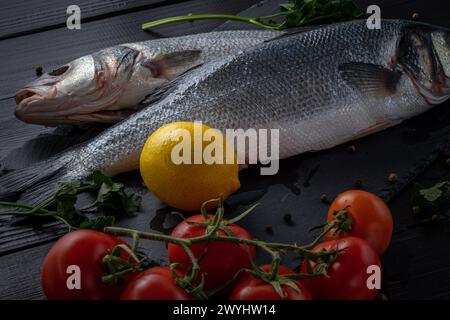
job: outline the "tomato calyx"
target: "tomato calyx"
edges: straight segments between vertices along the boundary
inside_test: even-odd
[[[307,274],[316,276],[323,275],[327,276],[327,271],[330,265],[332,265],[336,260],[338,256],[341,251],[346,249],[320,249],[316,255],[309,255],[305,256]],[[314,270],[311,266],[311,262],[314,262],[315,267]]]
[[[309,279],[321,275],[314,271],[312,274],[298,274],[294,273],[290,274],[280,274],[279,271],[280,265],[274,268],[272,262],[270,270],[265,271],[259,267],[255,266],[251,269],[244,269],[240,271],[244,272],[249,273],[255,278],[272,286],[276,293],[283,299],[287,298],[287,295],[283,287],[284,286],[290,287],[298,293],[302,292],[297,283],[297,281],[305,279]]]
[[[135,253],[133,249],[124,244],[119,244],[112,249],[111,253],[104,256],[102,261],[104,270],[102,277],[102,282],[110,286],[115,286],[123,284],[125,275],[135,272],[143,270],[144,259],[139,259]]]
[[[259,279],[265,282],[266,282],[272,286],[281,299],[286,299],[287,295],[283,289],[282,286],[287,286],[291,288],[297,292],[300,292],[300,288],[297,285],[293,279],[291,279],[285,275],[277,275],[273,280],[269,281],[261,277]],[[258,278],[254,273],[253,276]]]
[[[179,275],[176,271],[177,268],[183,269],[183,265],[176,263],[172,263],[169,267],[176,284],[183,289],[191,296],[201,300],[207,300],[209,296],[205,293],[204,288],[205,279],[203,273],[201,276],[201,280],[199,284],[195,285],[196,280],[200,271],[200,267],[196,258],[191,250],[187,245],[182,245],[185,251],[189,257],[191,261],[191,266],[183,277]]]
[[[288,277],[288,275],[280,275],[279,272],[281,261],[279,258],[279,254],[275,253],[274,259],[272,260],[271,267],[269,271],[265,271],[257,266],[253,265],[253,270],[244,270],[249,273],[254,277],[272,286],[277,294],[283,299],[287,296],[282,287],[285,286],[291,287],[293,289],[297,292],[301,292],[299,288],[295,282],[295,280]]]
[[[252,269],[245,269],[241,271],[249,273],[254,277],[272,286],[281,299],[285,299],[287,295],[282,287],[287,286],[300,293],[301,291],[296,282],[300,280],[308,279],[325,274],[327,269],[336,259],[339,251],[334,249],[325,250],[325,249],[317,253],[309,252],[305,254],[305,259],[310,259],[316,262],[318,267],[317,269],[313,270],[307,274],[296,273],[290,274],[280,274],[281,260],[280,251],[273,250],[263,244],[259,246],[268,253],[272,258],[269,271],[265,271],[256,265],[252,259],[250,260],[252,264]]]
[[[332,214],[334,219],[324,224],[311,228],[310,231],[320,229],[324,229],[324,232],[329,236],[334,237],[342,233],[348,233],[352,230],[352,226],[353,220],[348,215],[347,207],[341,210],[334,210]]]
[[[201,207],[200,212],[204,219],[204,222],[187,221],[185,220],[188,224],[195,226],[202,227],[205,229],[205,235],[216,235],[219,230],[224,232],[228,236],[232,237],[236,235],[233,232],[228,226],[234,224],[238,222],[245,217],[259,205],[259,202],[253,205],[237,216],[229,220],[223,219],[224,213],[223,199],[221,198],[209,200],[203,203]],[[208,213],[207,208],[213,203],[217,203],[217,208],[216,213],[211,217]]]
[[[326,224],[326,228],[328,227],[330,230],[331,236],[335,236],[343,232],[344,233],[349,233],[352,229],[352,224],[353,220],[348,215],[347,208],[344,208],[346,209],[336,211],[335,209],[332,214],[334,218],[335,219],[331,221]]]

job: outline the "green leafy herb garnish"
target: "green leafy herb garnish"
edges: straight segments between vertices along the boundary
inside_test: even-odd
[[[108,227],[114,225],[115,219],[113,216],[102,216],[91,219],[88,219],[79,224],[79,229],[88,229],[101,231],[106,227]]]
[[[445,181],[437,184],[429,188],[420,189],[419,194],[427,201],[434,204],[437,204],[440,200],[445,199],[450,199],[450,183],[449,181]]]
[[[117,183],[110,178],[99,171],[95,171],[91,176],[92,185],[98,192],[95,202],[88,206],[90,208],[101,208],[106,211],[115,211],[120,210],[127,214],[132,214],[139,210],[141,201],[141,197],[136,194],[126,194],[123,184]]]
[[[72,229],[82,229],[103,230],[105,227],[114,225],[114,215],[120,212],[130,215],[140,210],[141,197],[133,193],[128,195],[123,184],[115,182],[109,177],[99,171],[95,171],[85,182],[75,181],[60,182],[57,190],[54,195],[34,206],[20,203],[4,202],[0,202],[0,206],[4,206],[28,209],[24,211],[18,211],[0,212],[0,215],[35,216],[41,216],[52,217],[65,223]],[[78,196],[84,192],[96,193],[96,198],[94,202],[81,208],[77,207]],[[100,216],[93,218],[89,217],[94,210],[99,211],[107,215]]]
[[[448,215],[450,213],[450,209],[448,207],[450,199],[450,181],[444,181],[427,188],[421,185],[416,183],[414,187],[413,206],[413,213],[416,215],[439,215],[443,212]]]
[[[253,18],[232,15],[218,14],[191,14],[184,16],[179,16],[171,17],[143,24],[142,27],[144,30],[170,23],[185,21],[208,20],[213,19],[237,21],[253,24],[265,28],[275,30],[284,30],[290,28],[345,21],[352,20],[361,17],[362,13],[358,10],[351,0],[289,0],[289,2],[281,5],[282,11],[266,16],[261,16]]]

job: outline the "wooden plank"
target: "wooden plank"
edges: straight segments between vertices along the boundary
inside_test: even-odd
[[[122,43],[153,39],[159,36],[175,36],[190,33],[208,32],[223,22],[221,21],[201,21],[193,23],[182,23],[169,25],[158,28],[158,34],[146,32],[140,29],[142,23],[171,16],[193,13],[227,12],[231,14],[235,14],[257,2],[256,0],[246,0],[234,1],[218,0],[212,1],[194,0],[188,2],[141,11],[125,15],[82,24],[82,30],[70,30],[62,28],[16,38],[0,41],[0,94],[0,99],[10,98],[24,85],[35,78],[35,67],[42,66],[46,71],[64,63],[97,50]]]
[[[312,158],[309,162],[300,157],[284,162],[282,171],[279,176],[256,180],[250,171],[243,175],[243,186],[241,192],[227,202],[233,208],[239,208],[257,200],[264,204],[253,213],[260,219],[245,219],[242,223],[251,230],[256,237],[263,239],[285,241],[296,238],[303,242],[311,236],[306,232],[312,222],[322,223],[327,206],[323,204],[323,210],[307,211],[304,204],[318,202],[318,194],[308,187],[308,180],[313,186],[318,184],[331,189],[333,181],[344,179],[351,186],[351,177],[342,177],[352,166],[345,159],[345,147],[342,146],[321,160],[326,162],[318,171],[314,169],[317,164]],[[384,285],[390,298],[440,298],[448,296],[450,285],[446,280],[442,281],[448,274],[450,264],[448,248],[440,244],[447,239],[446,230],[441,224],[427,228],[420,226],[411,216],[408,205],[410,201],[411,189],[405,189],[392,202],[396,229],[393,244],[383,259],[387,278]],[[42,260],[49,248],[49,244],[42,244],[57,238],[58,232],[49,232],[52,228],[51,224],[45,224],[40,227],[30,228],[20,228],[16,227],[4,229],[0,226],[0,234],[9,232],[12,238],[8,238],[5,233],[3,252],[4,256],[0,258],[0,270],[5,270],[0,281],[0,298],[19,299],[30,299],[42,298],[39,285],[39,268]],[[133,218],[124,218],[119,221],[120,225],[147,230],[167,231],[174,222],[169,214],[170,210],[147,192],[144,198],[144,212]],[[430,177],[418,179],[424,183],[429,184],[450,177],[444,166],[444,162],[441,158],[435,165],[439,166],[438,171],[431,170]],[[143,248],[150,256],[162,261],[166,258],[164,247],[146,241]],[[333,159],[342,165],[342,171],[331,178],[327,165],[326,158]],[[293,214],[295,226],[287,226],[283,224],[282,215],[285,211]],[[275,235],[268,235],[265,231],[265,224],[270,222],[274,227]],[[410,126],[410,130],[420,130],[422,117]],[[412,156],[419,151],[414,145],[412,141],[408,152]],[[372,161],[383,161],[379,154],[372,153]],[[179,25],[173,25],[174,29],[167,30],[175,33],[180,32]],[[377,167],[377,174],[384,177],[385,173],[382,169]],[[370,151],[363,146],[357,149],[362,153]],[[5,104],[10,109],[12,100],[7,98]],[[129,179],[135,181],[139,180],[136,174]],[[385,141],[389,138],[389,134],[384,132]],[[133,23],[128,30],[136,30]],[[9,63],[15,60],[10,58]],[[81,36],[77,41],[83,40]]]
[[[0,100],[0,159],[2,158],[12,150],[21,146],[26,142],[34,138],[40,134],[52,131],[53,129],[42,126],[23,123],[14,117],[15,102],[13,98]],[[1,159],[0,161],[0,169],[1,167]]]
[[[354,0],[355,4],[364,11],[366,10],[369,5],[379,5],[381,9],[381,14],[382,18],[399,19],[407,19],[411,20],[414,13],[418,13],[420,21],[434,24],[450,28],[449,9],[449,5],[447,1],[431,0]]]
[[[40,284],[40,268],[46,253],[50,248],[52,244],[47,244],[42,246],[24,250],[20,252],[4,257],[0,258],[0,267],[5,276],[0,277],[0,296],[2,300],[9,299],[44,299]]]
[[[109,17],[121,15],[184,1],[185,0],[83,0],[79,1],[65,0],[35,0],[31,1],[25,0],[2,2],[2,9],[0,12],[0,40],[32,33],[53,29],[65,27],[68,15],[66,13],[68,6],[75,4],[79,6],[81,14],[81,19],[82,23]]]
[[[391,202],[390,206],[394,216],[395,230],[391,246],[382,258],[385,278],[385,292],[389,299],[448,299],[450,295],[450,279],[448,275],[450,271],[450,249],[443,244],[448,242],[450,238],[450,222],[448,218],[431,223],[425,223],[414,217],[411,212],[411,198],[414,186],[410,185]],[[427,186],[431,186],[438,182],[450,179],[450,171],[445,163],[445,157],[440,157],[434,164],[418,177],[417,182]]]

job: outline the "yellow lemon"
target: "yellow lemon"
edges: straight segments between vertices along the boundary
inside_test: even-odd
[[[162,201],[171,206],[180,209],[190,211],[197,211],[205,201],[220,197],[226,198],[240,187],[238,176],[239,168],[233,148],[219,131],[199,123],[189,122],[175,122],[161,127],[150,136],[145,144],[140,157],[140,172],[146,186],[152,192]]]

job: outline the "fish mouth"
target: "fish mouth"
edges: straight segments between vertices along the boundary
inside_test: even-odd
[[[18,108],[20,112],[21,111],[27,108],[34,101],[38,101],[44,99],[44,97],[40,91],[35,89],[27,88],[26,88],[21,90],[15,95],[15,99],[17,106],[17,110]]]
[[[15,116],[20,120],[27,123],[49,126],[56,126],[60,124],[77,124],[89,122],[114,123],[120,121],[134,113],[139,109],[137,107],[121,108],[92,108],[84,106],[82,101],[75,101],[66,97],[62,98],[56,98],[56,88],[50,89],[49,87],[43,88],[36,88],[28,87],[18,91],[15,97],[16,105]]]
[[[56,95],[56,88],[48,87],[43,88],[35,87],[26,87],[17,92],[15,96],[15,101],[17,105],[15,111],[15,116],[22,121],[29,123],[34,123],[30,121],[30,115],[36,113],[34,112],[44,113],[51,110],[54,106],[54,103],[51,104],[51,108],[47,101],[51,101]],[[47,102],[44,104],[43,102]]]

